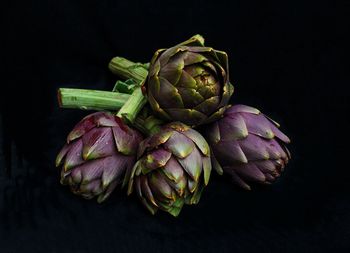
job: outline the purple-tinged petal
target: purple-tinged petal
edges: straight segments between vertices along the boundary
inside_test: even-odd
[[[182,167],[174,157],[171,157],[166,164],[163,169],[164,174],[172,181],[177,182],[184,176],[184,172]]]
[[[278,160],[274,160],[272,161],[275,165],[277,172],[280,173],[280,171],[283,171],[286,164],[284,161],[285,160],[279,159]]]
[[[154,196],[156,196],[156,198],[160,198],[164,197],[167,199],[175,199],[174,193],[169,185],[165,179],[160,173],[156,171],[156,172],[150,174],[148,180],[149,178],[148,184],[149,182],[150,189],[151,189]]]
[[[110,195],[114,190],[116,188],[117,184],[117,182],[112,182],[108,187],[106,191],[98,196],[97,201],[99,203],[101,203],[105,201]]]
[[[127,195],[130,195],[132,193],[134,181],[135,174],[136,172],[139,168],[141,164],[141,162],[140,160],[136,162],[130,171],[127,171],[127,175],[124,178],[123,186],[126,186],[124,185],[128,184]]]
[[[205,131],[205,135],[210,144],[214,144],[218,143],[221,139],[219,126],[218,121],[216,121],[211,124],[207,126],[206,125]]]
[[[176,182],[171,180],[167,177],[165,176],[166,179],[169,185],[176,191],[179,196],[183,196],[183,195],[185,192],[187,185],[187,180],[185,176],[180,177]]]
[[[159,74],[160,77],[165,78],[168,82],[172,84],[176,84],[179,80],[181,75],[182,70],[184,67],[184,58],[186,53],[184,52],[179,52],[172,57],[171,58],[168,63],[162,66],[161,66]]]
[[[101,194],[103,190],[101,186],[101,182],[98,178],[97,180],[94,180],[86,184],[80,185],[80,191],[86,193],[91,193],[95,195]]]
[[[211,150],[211,160],[212,166],[219,175],[222,175],[223,173],[223,169],[217,160],[215,156]]]
[[[173,155],[180,158],[184,158],[190,154],[193,150],[195,146],[191,139],[190,139],[184,135],[175,131],[174,131],[173,135],[168,139],[168,141],[163,144],[164,148],[172,152]]]
[[[71,178],[73,183],[76,184],[80,184],[82,180],[82,174],[81,169],[78,168],[80,167],[73,169],[71,172],[70,176]]]
[[[275,136],[280,140],[285,143],[289,143],[291,142],[288,136],[287,136],[276,127],[277,126],[271,125],[271,128]]]
[[[266,146],[262,139],[260,137],[250,134],[248,137],[242,140],[238,141],[240,145],[240,146],[248,160],[254,160],[269,159],[269,154],[266,148]]]
[[[146,144],[147,142],[147,148],[154,148],[166,142],[172,136],[175,131],[171,129],[162,129],[161,131],[153,135],[147,139]]]
[[[203,168],[204,176],[204,183],[206,186],[209,182],[211,171],[212,170],[212,166],[210,157],[202,157]]]
[[[192,152],[186,157],[183,159],[177,159],[183,168],[187,173],[193,180],[198,181],[200,174],[201,176],[202,168],[202,157],[200,153],[197,148],[194,148]]]
[[[223,142],[225,141],[221,141],[212,147],[217,160],[222,166],[229,166],[233,164],[238,162],[241,163],[246,163],[249,161],[248,160],[237,141],[229,141]]]
[[[278,142],[274,139],[269,140],[263,139],[261,140],[265,143],[266,149],[269,154],[269,158],[272,159],[278,159],[282,157],[286,157],[287,156],[280,146]]]
[[[56,163],[55,161],[56,167],[60,166],[62,162],[70,148],[70,144],[65,144],[63,148],[60,151],[56,158]]]
[[[141,198],[143,198],[144,197],[142,192],[141,185],[141,175],[140,177],[136,177],[134,180],[134,184],[136,192],[137,195]]]
[[[257,109],[249,106],[238,104],[240,105],[235,105],[231,107],[225,111],[225,115],[228,114],[245,113],[258,114],[261,112]]]
[[[248,130],[245,122],[243,117],[239,114],[233,114],[235,115],[230,115],[223,118],[218,121],[220,132],[220,136],[222,141],[232,141],[246,138],[248,135]]]
[[[209,156],[210,154],[210,149],[208,144],[204,137],[197,131],[191,128],[186,131],[182,132],[182,134],[186,136],[192,140],[203,154],[206,156]]]
[[[114,141],[111,128],[107,127],[102,127],[98,128],[95,128],[90,131],[82,137],[83,143],[84,144],[83,151],[83,158],[86,160],[96,159],[99,158],[113,155],[117,152]]]
[[[160,148],[157,149],[149,153],[143,158],[143,162],[142,163],[144,168],[142,169],[143,174],[149,173],[148,172],[161,167],[165,166],[171,156],[171,153],[168,151],[164,149]]]
[[[202,113],[208,115],[210,115],[216,111],[219,105],[220,101],[220,96],[215,96],[209,97],[209,95],[206,96],[209,98],[204,99],[203,102],[197,104],[193,109],[197,110]],[[203,88],[198,92],[205,92]]]
[[[82,184],[85,184],[89,182],[98,178],[101,178],[104,169],[104,164],[103,159],[106,159],[104,158],[100,158],[102,159],[92,160],[81,165],[75,168],[74,171],[76,170],[80,170],[82,175]]]
[[[198,181],[194,180],[193,180],[190,178],[188,178],[188,190],[192,193],[197,189],[198,185]]]
[[[101,114],[101,112],[97,112],[89,115],[82,119],[73,129],[69,134],[67,138],[67,144],[75,139],[79,138],[89,131],[95,127],[96,127],[95,116]]]
[[[199,104],[203,102],[206,99],[194,88],[189,88],[177,87],[178,91],[182,98],[184,105],[185,108],[191,108],[195,107]],[[195,109],[197,109],[196,107]]]
[[[256,161],[254,162],[257,167],[264,173],[272,173],[276,170],[276,166],[275,166],[274,162],[273,162],[270,160],[259,160],[261,161]]]
[[[112,128],[115,143],[118,151],[121,153],[126,155],[135,154],[140,143],[142,139],[142,138],[141,134],[134,130],[126,126],[122,128],[118,126]]]
[[[184,59],[184,65],[190,65],[206,61],[209,60],[206,57],[201,54],[191,52],[187,51],[183,57]]]
[[[267,173],[263,174],[265,175],[266,181],[271,182],[275,181],[276,179],[277,178],[272,175]]]
[[[162,108],[184,108],[184,105],[180,94],[176,87],[175,87],[166,79],[161,77],[159,78],[160,82],[160,90],[158,94],[153,94],[159,104]],[[181,69],[178,77],[179,79],[181,74]]]
[[[147,176],[143,175],[141,175],[140,178],[140,187],[142,194],[142,196],[147,198],[153,205],[158,206],[155,200],[152,192],[149,186]]]
[[[138,159],[144,154],[146,150],[149,146],[149,143],[148,143],[150,139],[150,137],[147,138],[140,142],[139,146],[137,150],[137,157],[136,155],[137,159]]]
[[[78,140],[74,142],[69,145],[69,150],[66,155],[65,160],[64,166],[63,167],[65,171],[67,171],[83,163],[84,163],[84,161],[82,157],[82,153],[83,143],[81,139]]]
[[[102,175],[102,186],[104,190],[112,181],[120,182],[123,175],[124,175],[130,159],[133,160],[133,157],[128,157],[123,155],[117,154],[102,159],[103,161],[103,165],[104,169]]]
[[[260,136],[267,139],[271,139],[275,137],[275,135],[272,129],[275,126],[268,120],[267,120],[263,114],[258,114],[258,115],[247,113],[243,113],[241,114],[244,119],[248,129],[249,133],[256,134],[254,135]]]
[[[245,179],[258,182],[262,182],[265,181],[265,177],[263,173],[260,171],[256,165],[252,163],[247,163],[249,164],[239,165],[234,167],[235,172]]]
[[[197,86],[196,80],[190,75],[185,71],[182,71],[180,78],[177,84],[176,85],[177,87],[188,88],[196,88]]]

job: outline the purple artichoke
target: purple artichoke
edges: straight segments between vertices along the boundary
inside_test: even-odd
[[[226,108],[233,91],[233,86],[229,83],[228,57],[225,52],[216,50],[212,48],[204,46],[204,37],[197,35],[186,41],[168,49],[162,49],[157,51],[150,62],[149,73],[144,86],[146,89],[149,102],[155,114],[165,120],[170,121],[180,121],[190,126],[196,126],[214,121],[219,118],[224,112]]]
[[[205,129],[206,136],[213,153],[212,159],[213,165],[220,173],[224,172],[232,176],[233,181],[240,186],[249,190],[250,186],[247,182],[256,182],[266,184],[272,183],[281,173],[291,157],[290,153],[285,145],[290,142],[290,139],[278,129],[279,124],[268,118],[257,109],[243,105],[235,105],[226,110],[223,118],[213,123]]]
[[[88,199],[92,198],[96,196],[99,203],[107,199],[111,193],[122,180],[126,170],[134,165],[136,157],[136,151],[139,144],[142,140],[141,134],[137,131],[130,128],[121,121],[121,119],[110,113],[106,112],[98,112],[89,115],[80,121],[69,134],[67,138],[67,143],[59,153],[56,160],[56,167],[62,165],[61,178],[62,185],[69,185],[72,192]]]
[[[151,213],[153,214],[159,209],[168,212],[174,216],[179,214],[184,204],[194,204],[198,203],[204,186],[208,184],[211,172],[210,149],[205,139],[198,132],[183,124],[178,122],[174,122],[162,127],[160,131],[144,140],[141,144],[138,153],[138,161],[125,178],[125,184],[128,183],[128,194],[130,194],[134,188],[138,196]]]

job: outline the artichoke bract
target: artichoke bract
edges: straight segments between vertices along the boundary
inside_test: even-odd
[[[272,183],[281,173],[291,157],[290,153],[285,144],[289,143],[290,139],[278,129],[279,125],[255,108],[243,105],[235,105],[226,110],[223,118],[208,126],[205,131],[207,139],[214,155],[212,155],[213,166],[221,173],[223,172],[231,175],[234,182],[245,189],[250,190],[249,182],[254,182],[266,184]]]
[[[111,113],[105,112],[97,112],[87,116],[78,123],[70,133],[67,138],[67,142],[58,155],[56,161],[56,167],[62,165],[61,176],[61,183],[69,186],[72,192],[85,198],[90,199],[96,196],[99,203],[105,201],[120,182],[121,183],[125,174],[126,170],[134,165],[136,158],[136,151],[139,144],[142,140],[142,135],[137,131],[124,124],[121,119]]]
[[[211,122],[217,119],[222,115],[226,108],[233,91],[233,87],[229,81],[228,57],[225,52],[216,50],[210,47],[205,47],[203,37],[196,35],[186,41],[168,49],[162,49],[157,51],[150,62],[149,73],[144,85],[147,93],[148,100],[155,114],[165,120],[172,121],[180,121],[192,127]]]
[[[200,133],[183,124],[178,122],[174,122],[164,126],[160,131],[144,140],[141,144],[138,153],[138,160],[133,168],[127,172],[125,184],[128,184],[128,195],[135,189],[138,196],[149,211],[153,214],[159,209],[163,210],[174,216],[179,214],[184,204],[197,204],[200,198],[203,189],[208,183],[211,172],[211,165],[209,145]]]

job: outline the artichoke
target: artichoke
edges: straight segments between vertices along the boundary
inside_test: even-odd
[[[290,139],[278,129],[279,124],[270,119],[255,108],[243,105],[235,105],[226,110],[223,118],[208,126],[204,131],[213,153],[212,157],[213,167],[217,169],[220,173],[224,172],[232,176],[234,182],[245,189],[250,190],[250,186],[247,182],[256,182],[266,184],[272,183],[281,173],[291,157],[290,153],[285,145],[290,142]]]
[[[148,100],[155,114],[162,119],[170,121],[180,121],[192,127],[211,122],[217,119],[222,115],[226,108],[233,91],[233,87],[229,82],[228,57],[226,53],[209,47],[204,47],[204,39],[199,34],[186,41],[168,49],[162,49],[157,51],[150,62],[149,73],[144,85],[147,94]]]
[[[99,203],[107,199],[116,186],[121,183],[127,169],[134,165],[136,158],[136,151],[139,144],[142,140],[141,134],[137,131],[128,127],[120,119],[111,113],[103,112],[98,112],[89,115],[80,121],[69,134],[67,138],[67,143],[59,153],[56,160],[56,167],[62,165],[61,178],[61,183],[69,186],[72,192],[88,199],[92,198],[96,196]]]
[[[138,196],[149,211],[153,214],[159,209],[163,210],[174,216],[179,214],[184,204],[194,204],[198,203],[203,189],[208,183],[210,177],[211,169],[210,150],[207,142],[198,132],[183,124],[178,122],[174,122],[162,127],[160,131],[144,140],[141,144],[138,153],[138,160],[133,168],[127,172],[125,183],[128,183],[128,195],[135,189]]]

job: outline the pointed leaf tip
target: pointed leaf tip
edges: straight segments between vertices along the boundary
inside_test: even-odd
[[[203,36],[199,34],[197,34],[192,37],[193,40],[197,40],[198,42],[204,46],[205,40]]]

